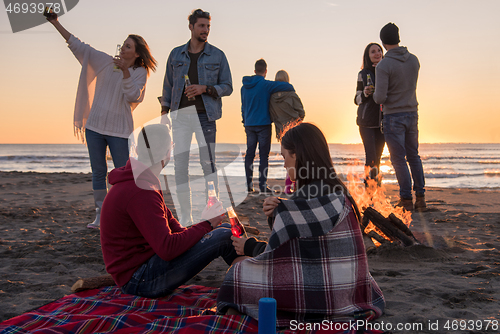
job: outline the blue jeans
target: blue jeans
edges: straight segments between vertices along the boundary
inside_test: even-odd
[[[220,256],[230,266],[234,260],[238,257],[230,239],[232,234],[229,223],[226,223],[219,226],[207,234],[190,249],[176,258],[170,261],[164,261],[158,255],[154,255],[135,272],[130,280],[121,288],[124,293],[150,298],[158,298],[172,293],[176,288],[185,283],[206,267],[212,261]]]
[[[370,178],[375,179],[378,174],[378,171],[380,167],[380,162],[384,147],[385,141],[384,134],[381,133],[380,128],[371,128],[365,127],[359,126],[360,137],[361,136],[365,151],[365,156],[366,160],[365,165],[371,167],[370,174]]]
[[[87,129],[85,131],[86,141],[90,159],[92,175],[92,182],[93,190],[99,190],[106,189],[106,179],[108,168],[106,158],[106,149],[108,146],[111,154],[114,166],[116,168],[125,166],[129,158],[129,154],[128,139],[113,136],[103,135],[91,130]]]
[[[400,189],[400,197],[404,199],[412,199],[412,177],[414,182],[413,189],[417,196],[423,196],[425,192],[425,181],[422,163],[418,151],[418,115],[415,111],[405,113],[390,114],[384,115],[383,124],[384,135],[390,154],[390,158],[396,174]],[[409,164],[411,171],[411,176],[407,164]]]
[[[215,188],[218,189],[217,172],[215,158],[216,126],[216,121],[209,121],[206,113],[197,114],[195,106],[175,111],[176,115],[172,117],[172,123],[174,150],[174,167],[176,184],[178,191],[190,191],[189,178],[189,170],[190,148],[194,132],[198,145],[200,162],[206,181],[214,181]]]
[[[269,125],[257,126],[246,126],[245,129],[247,141],[247,148],[245,158],[245,172],[247,181],[247,185],[250,189],[252,187],[253,171],[253,165],[257,144],[259,144],[259,156],[260,160],[259,171],[259,187],[262,192],[267,186],[268,161],[271,144],[272,128],[271,123]]]

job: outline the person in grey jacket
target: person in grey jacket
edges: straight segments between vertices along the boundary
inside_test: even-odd
[[[387,51],[384,58],[380,61],[375,69],[377,81],[373,97],[375,102],[383,105],[383,131],[400,189],[400,200],[397,205],[409,210],[421,210],[426,208],[425,197],[425,183],[422,163],[418,151],[418,104],[416,96],[416,89],[420,65],[417,57],[409,52],[406,47],[400,46],[399,29],[394,23],[389,23],[380,30],[380,36],[383,46]],[[413,189],[416,194],[415,206],[413,205],[412,192],[412,178],[413,180]],[[411,177],[407,164],[409,164],[411,171]]]
[[[299,97],[295,91],[284,91],[275,93],[271,96],[269,108],[271,119],[275,126],[276,137],[279,143],[280,142],[286,127],[292,126],[304,120],[305,116],[303,105]],[[275,81],[290,82],[288,73],[284,70],[279,70],[275,76]],[[294,184],[287,175],[285,183],[285,194],[292,194],[294,189]]]
[[[295,91],[285,91],[281,92],[278,92],[271,95],[269,109],[271,120],[275,124],[276,138],[280,142],[282,137],[284,128],[291,122],[302,120],[305,118],[305,112],[301,100]],[[288,73],[284,70],[279,70],[275,76],[275,81],[290,82]]]

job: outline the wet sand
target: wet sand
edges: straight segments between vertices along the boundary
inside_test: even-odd
[[[447,321],[474,320],[500,320],[500,191],[482,190],[427,188],[428,211],[412,213],[413,222],[411,228],[423,244],[406,248],[385,245],[368,252],[370,271],[383,291],[387,304],[385,313],[378,321],[395,326],[399,324],[423,323],[422,330],[408,332],[431,333],[447,332],[443,327]],[[16,316],[71,293],[70,288],[78,278],[102,275],[106,273],[101,253],[99,231],[85,228],[94,219],[94,213],[90,174],[0,172],[0,304],[0,321]],[[259,239],[266,240],[269,234],[266,218],[260,209],[265,196],[251,195],[235,209],[243,222],[260,229]],[[228,266],[221,260],[216,260],[188,283],[219,287]],[[397,186],[387,186],[387,193],[395,203],[397,199]],[[440,330],[436,331],[429,329],[429,323],[439,322]],[[270,180],[270,184],[283,184],[283,181]],[[473,330],[479,334],[483,330]]]

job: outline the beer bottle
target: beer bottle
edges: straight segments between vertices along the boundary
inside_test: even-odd
[[[371,89],[374,89],[374,84],[371,78],[371,75],[369,74],[367,74],[367,86],[370,86]]]
[[[185,82],[185,88],[186,88],[191,85],[189,78],[189,76],[187,75],[184,76]],[[188,101],[194,101],[196,100],[195,97],[192,97],[188,98]]]
[[[120,44],[117,44],[117,46],[115,54],[114,59],[116,59],[120,56],[121,46]],[[121,70],[116,64],[113,67],[113,71],[118,72]]]

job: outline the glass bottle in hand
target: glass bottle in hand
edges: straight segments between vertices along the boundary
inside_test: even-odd
[[[247,237],[246,232],[243,226],[239,220],[232,206],[227,209],[227,210],[230,221],[232,234],[236,237],[241,238],[241,236]]]
[[[216,193],[215,187],[213,181],[209,181],[207,184],[208,188],[208,199],[207,206],[210,207],[215,204],[218,200]]]
[[[119,44],[117,44],[117,46],[115,54],[114,59],[119,59],[120,54],[121,50],[121,45]],[[118,72],[121,70],[116,64],[113,67],[113,71]]]
[[[185,88],[186,88],[191,85],[191,83],[188,75],[186,75],[184,76],[185,82]],[[194,97],[190,97],[189,96],[188,101],[194,101],[197,99]]]

